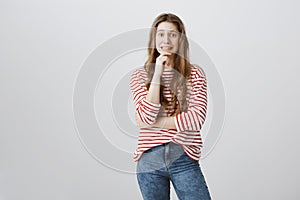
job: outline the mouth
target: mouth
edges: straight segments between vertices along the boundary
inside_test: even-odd
[[[174,47],[170,46],[162,46],[160,47],[162,51],[163,50],[167,51],[172,49]]]

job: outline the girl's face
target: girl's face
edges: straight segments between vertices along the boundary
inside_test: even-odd
[[[156,47],[157,51],[161,54],[163,52],[168,52],[174,54],[176,54],[178,50],[179,46],[179,40],[180,34],[177,29],[177,28],[173,23],[167,22],[161,22],[158,26],[156,32]]]

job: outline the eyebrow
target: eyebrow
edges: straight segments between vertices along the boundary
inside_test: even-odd
[[[170,30],[169,32],[174,32],[178,33],[178,31],[171,29],[172,30],[168,29],[158,29],[157,32],[163,31]]]

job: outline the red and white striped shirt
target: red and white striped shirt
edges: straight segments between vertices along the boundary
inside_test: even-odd
[[[171,141],[182,146],[187,155],[194,160],[199,161],[201,153],[202,141],[200,132],[206,119],[207,103],[207,83],[206,76],[202,68],[197,65],[191,65],[191,74],[190,78],[187,82],[188,91],[186,97],[188,108],[186,112],[182,112],[174,117],[174,121],[177,129],[170,129],[153,127],[141,128],[140,129],[137,148],[134,153],[133,158],[135,162],[139,160],[143,152],[155,146],[166,143]],[[131,74],[130,83],[130,87],[133,94],[133,99],[136,112],[143,123],[150,125],[155,123],[157,117],[168,117],[174,110],[174,108],[165,108],[160,104],[155,104],[145,99],[148,93],[145,83],[147,79],[147,73],[143,67],[137,69]],[[167,99],[170,95],[170,84],[174,71],[172,68],[165,67],[162,76],[163,85],[166,86],[163,92]]]

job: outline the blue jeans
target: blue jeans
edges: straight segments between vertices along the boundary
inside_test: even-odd
[[[198,162],[192,159],[186,154],[181,146],[172,142],[170,142],[152,148],[144,152],[137,164],[136,170],[138,183],[144,200],[170,200],[170,181],[172,181],[177,197],[181,200],[209,200],[211,199],[207,185]]]

